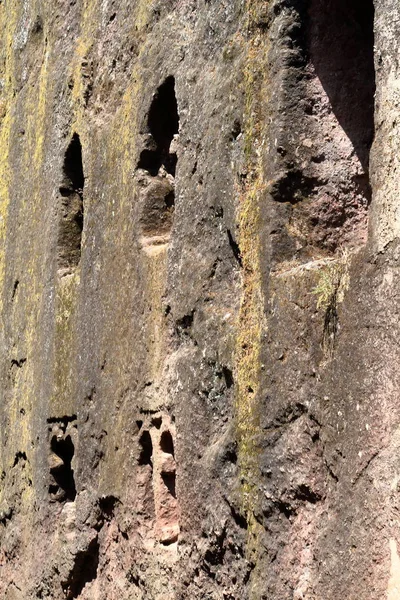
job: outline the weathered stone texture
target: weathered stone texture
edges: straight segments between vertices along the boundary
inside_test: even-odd
[[[399,278],[398,151],[399,90],[398,55],[400,9],[393,0],[128,0],[20,1],[0,1],[0,597],[5,599],[234,600],[393,600],[400,599],[398,496],[400,466],[398,353]]]

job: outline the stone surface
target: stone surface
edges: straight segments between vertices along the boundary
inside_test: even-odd
[[[400,479],[399,322],[400,304],[398,182],[399,60],[398,56],[400,9],[394,0],[127,0],[23,1],[0,1],[0,597],[9,600],[203,600],[400,600],[399,483]]]

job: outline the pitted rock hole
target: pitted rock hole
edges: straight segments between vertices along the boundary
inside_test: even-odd
[[[161,473],[162,479],[168,491],[175,500],[176,498],[176,479],[175,472],[171,473],[163,472]]]
[[[85,179],[83,169],[81,141],[78,134],[75,132],[65,154],[63,168],[63,176],[62,183],[59,189],[61,197],[61,211],[59,224],[58,247],[58,267],[63,270],[70,271],[77,267],[79,263],[81,255],[81,248],[84,217],[84,211],[83,192]]]
[[[151,437],[149,431],[144,431],[139,440],[140,446],[140,453],[138,463],[141,466],[149,465],[152,470],[152,461],[153,449]]]
[[[175,92],[175,80],[172,76],[167,78],[163,84],[159,87],[153,99],[148,115],[149,147],[143,150],[139,158],[138,168],[148,171],[150,175],[157,176],[162,166],[168,174],[175,176],[177,159],[176,150],[171,144],[176,134],[177,136],[179,129],[179,118],[177,102]]]
[[[76,490],[73,472],[71,465],[72,459],[74,455],[74,445],[69,435],[64,438],[54,435],[51,441],[52,460],[51,461],[50,472],[54,481],[49,487],[49,491],[52,497],[59,501],[74,501],[76,496]]]
[[[145,544],[151,547],[151,543],[158,542],[165,546],[173,548],[179,537],[179,506],[176,490],[176,465],[173,439],[175,428],[169,415],[156,414],[149,418],[139,439],[138,472],[137,476],[138,490],[138,506],[139,528]]]
[[[146,544],[151,539],[155,516],[155,510],[153,484],[153,445],[150,433],[146,428],[144,431],[141,431],[139,439],[139,450],[137,475],[136,479],[137,491],[137,508],[139,524],[139,530]]]
[[[174,456],[174,448],[172,436],[170,432],[168,431],[164,431],[161,435],[160,444],[161,449],[163,452],[171,455]]]
[[[177,160],[177,149],[179,125],[179,118],[177,102],[175,92],[175,78],[171,76],[158,88],[150,107],[147,124],[148,131],[144,138],[144,148],[141,153],[137,167],[137,180],[139,189],[140,219],[143,246],[167,244],[172,226],[175,203],[175,179]]]
[[[75,453],[75,446],[73,440],[73,436],[76,431],[76,427],[71,420],[67,417],[57,422],[50,418],[48,422],[53,423],[49,429],[50,439],[50,444],[49,467],[51,479],[49,491],[51,501],[66,502],[74,502],[76,495],[76,488],[72,463]]]

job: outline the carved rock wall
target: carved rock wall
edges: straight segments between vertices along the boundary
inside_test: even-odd
[[[375,600],[400,598],[398,499],[399,468],[398,225],[398,7],[394,0],[153,0],[0,1],[0,4],[0,596],[8,600],[133,600],[243,600]]]

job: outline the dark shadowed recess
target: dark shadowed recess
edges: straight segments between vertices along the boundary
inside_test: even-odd
[[[374,9],[373,0],[310,0],[309,9],[309,24],[308,33],[310,57],[316,73],[330,101],[332,109],[339,123],[351,141],[364,170],[368,172],[370,150],[374,134],[374,105],[375,83],[374,54]]]
[[[62,464],[50,470],[54,480],[54,484],[50,485],[49,491],[51,495],[56,495],[60,494],[60,499],[66,501],[74,501],[76,496],[76,490],[73,471],[71,464],[74,454],[74,445],[70,436],[59,439],[54,435],[51,440],[51,450],[62,460]]]
[[[97,537],[91,541],[86,549],[77,553],[72,571],[70,573],[67,581],[63,582],[62,586],[67,600],[74,600],[80,596],[86,584],[96,579],[99,562],[99,551],[100,549]]]
[[[152,461],[153,449],[151,437],[150,433],[148,431],[144,431],[141,436],[139,441],[140,447],[140,453],[138,461],[138,464],[142,466],[147,465],[152,466]]]
[[[168,491],[175,500],[176,498],[176,477],[175,473],[172,473],[162,472],[161,475],[163,481]]]
[[[158,89],[153,98],[149,112],[148,119],[148,131],[151,135],[154,141],[155,149],[146,149],[141,152],[138,168],[146,169],[152,176],[156,176],[162,164],[167,172],[175,176],[177,157],[175,153],[170,153],[170,146],[174,135],[178,133],[179,127],[179,120],[178,107],[175,92],[175,78],[170,75]]]
[[[64,175],[64,185],[59,189],[67,193],[76,192],[82,194],[84,183],[84,177],[82,157],[82,149],[80,139],[78,134],[74,133],[70,143],[65,154],[63,169]]]
[[[168,431],[164,431],[161,436],[160,443],[161,450],[165,453],[170,454],[174,457],[174,446],[172,437],[170,432]]]
[[[74,133],[65,154],[64,158],[62,178],[62,183],[59,189],[61,196],[61,217],[59,227],[58,250],[58,259],[59,267],[66,268],[76,267],[79,263],[81,255],[81,250],[82,236],[84,221],[84,213],[83,190],[85,181],[83,167],[81,142],[78,134]]]

